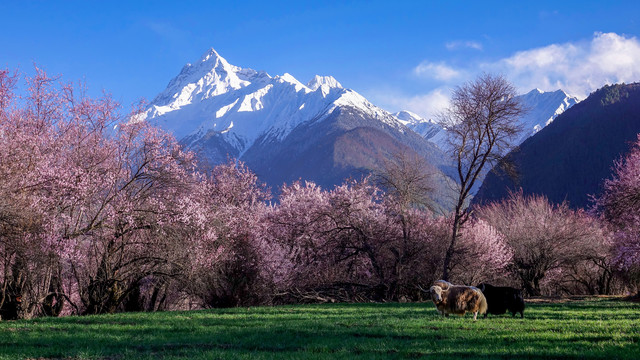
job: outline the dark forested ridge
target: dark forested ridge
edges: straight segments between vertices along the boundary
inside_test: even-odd
[[[596,195],[601,192],[603,179],[610,177],[613,161],[625,154],[640,131],[640,83],[606,86],[592,93],[588,98],[569,109],[541,131],[521,144],[520,148],[507,155],[517,166],[519,176],[515,181],[499,171],[493,170],[489,173],[474,200],[476,204],[505,198],[510,190],[522,189],[524,194],[544,194],[553,202],[568,201],[570,206],[575,208],[590,206],[590,195]]]

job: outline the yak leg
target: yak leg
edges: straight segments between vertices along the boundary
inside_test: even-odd
[[[474,321],[478,319],[477,318],[478,311],[474,312],[474,318],[473,316]]]

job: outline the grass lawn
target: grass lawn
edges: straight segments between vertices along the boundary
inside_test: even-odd
[[[469,314],[465,317],[440,317],[431,303],[409,304],[332,304],[224,309],[185,312],[135,313],[100,316],[53,318],[41,318],[28,321],[0,321],[0,359],[32,358],[37,359],[135,359],[166,358],[211,359],[222,358],[243,359],[341,359],[464,358],[513,358],[640,359],[640,304],[605,298],[592,298],[587,300],[552,303],[527,303],[524,320],[507,315],[494,316],[474,322]]]

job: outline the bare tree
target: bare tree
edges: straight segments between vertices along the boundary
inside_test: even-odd
[[[431,201],[430,195],[434,190],[434,175],[436,171],[424,158],[415,153],[400,152],[392,155],[389,159],[385,159],[380,169],[374,173],[374,179],[377,185],[393,198],[402,209],[406,210],[412,207],[433,207]]]
[[[469,201],[471,190],[478,180],[484,169],[502,162],[502,157],[507,151],[521,130],[517,119],[526,111],[515,97],[517,94],[515,89],[502,75],[483,74],[473,81],[456,88],[453,93],[450,108],[440,116],[440,124],[447,129],[449,148],[456,162],[459,185],[450,242],[444,261],[442,278],[447,280],[457,240],[462,226],[469,219]]]
[[[419,217],[415,210],[429,208],[429,217],[434,206],[431,196],[434,190],[434,174],[438,171],[417,153],[399,152],[394,154],[383,162],[382,168],[374,173],[374,178],[377,183],[387,194],[385,203],[387,211],[400,225],[402,230],[402,236],[398,243],[390,248],[394,259],[393,276],[396,280],[391,288],[397,293],[399,284],[403,283],[407,276],[406,271],[410,270],[407,265],[416,253],[414,244],[416,235],[411,232],[417,229],[415,222]]]

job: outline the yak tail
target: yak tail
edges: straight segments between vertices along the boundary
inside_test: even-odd
[[[481,314],[485,314],[487,312],[488,306],[486,298],[482,292],[481,291],[477,291],[478,294],[479,292],[480,298],[479,297],[480,302],[479,311],[477,311]]]

